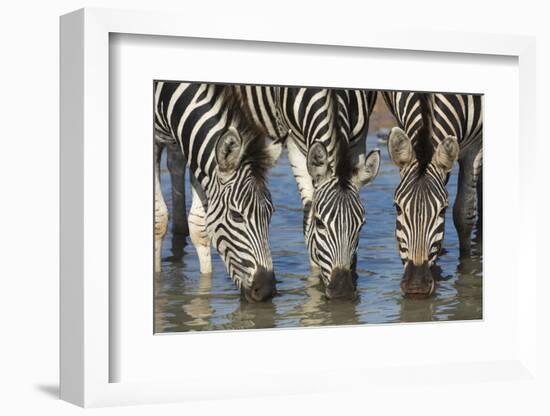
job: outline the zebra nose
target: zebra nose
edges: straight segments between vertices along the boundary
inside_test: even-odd
[[[328,299],[343,299],[350,300],[355,299],[356,295],[357,281],[357,275],[354,271],[340,268],[337,268],[332,271],[329,284],[325,289],[325,294]]]
[[[433,277],[427,261],[424,262],[420,265],[416,265],[409,261],[406,264],[403,277],[400,284],[402,295],[417,298],[428,297],[433,293],[435,286],[435,281]]]
[[[276,293],[276,282],[274,274],[272,270],[268,270],[262,267],[260,267],[254,275],[252,285],[249,287],[243,287],[242,292],[246,300],[253,302],[261,302],[272,298]]]

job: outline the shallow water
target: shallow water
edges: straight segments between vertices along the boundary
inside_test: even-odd
[[[401,296],[399,285],[403,268],[398,255],[395,238],[395,210],[393,206],[393,191],[399,179],[398,169],[389,160],[385,144],[377,144],[376,136],[368,136],[368,149],[379,146],[382,151],[382,163],[379,175],[373,182],[362,189],[361,197],[366,209],[366,224],[362,230],[359,243],[357,268],[359,297],[356,302],[326,300],[318,277],[310,275],[308,255],[303,239],[301,202],[285,152],[270,175],[269,186],[276,209],[272,219],[270,233],[272,254],[279,295],[269,302],[252,305],[240,300],[240,294],[225,271],[222,261],[213,248],[213,276],[200,275],[196,253],[189,238],[181,260],[173,261],[171,230],[164,238],[162,257],[162,272],[155,276],[155,332],[179,332],[205,330],[286,327],[378,323],[482,319],[482,258],[479,245],[474,244],[472,258],[467,261],[459,262],[457,234],[452,221],[452,209],[447,210],[445,241],[443,246],[446,252],[438,261],[442,273],[434,295],[428,299],[406,299]],[[171,213],[170,178],[163,161],[161,184],[168,207]],[[457,169],[456,164],[448,186],[451,204],[456,192]],[[187,206],[191,203],[189,186],[187,186]]]

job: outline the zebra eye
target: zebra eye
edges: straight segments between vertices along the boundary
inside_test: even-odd
[[[401,215],[402,214],[402,210],[400,206],[396,203],[394,203],[394,205],[396,209],[397,215]]]
[[[315,223],[317,228],[322,230],[325,229],[325,226],[323,222],[320,218],[316,218]]]
[[[242,215],[238,212],[234,210],[231,210],[230,212],[230,216],[233,221],[239,223],[243,223],[244,221],[244,219]]]

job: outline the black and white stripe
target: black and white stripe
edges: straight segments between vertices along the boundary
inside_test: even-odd
[[[267,134],[279,140],[286,140],[290,161],[304,207],[304,233],[312,265],[319,269],[328,296],[335,297],[355,292],[355,263],[359,231],[364,221],[365,212],[359,197],[359,187],[374,177],[365,175],[363,180],[352,174],[352,170],[363,173],[366,165],[365,152],[369,117],[376,98],[376,93],[359,90],[344,90],[320,88],[241,86],[238,90],[248,106],[252,119],[264,128]],[[311,167],[313,147],[319,154],[321,165]],[[380,157],[376,154],[369,159],[370,175],[377,173],[378,163],[373,173],[372,160]]]
[[[364,221],[364,211],[359,196],[359,187],[373,178],[372,173],[377,174],[379,153],[369,155],[368,163],[365,156],[368,121],[377,93],[358,90],[338,90],[319,88],[303,88],[238,85],[232,89],[241,101],[247,117],[260,129],[276,143],[286,142],[292,168],[304,206],[304,233],[309,250],[312,266],[320,269],[322,278],[326,286],[334,286],[336,271],[344,269],[346,276],[355,272],[356,244],[360,227]],[[308,168],[308,160],[311,156],[311,149],[316,145],[324,151],[322,180],[315,180]],[[321,207],[332,207],[342,214],[338,217],[347,221],[346,226],[337,231],[331,221],[331,211]],[[316,225],[323,219],[334,228],[318,232]],[[339,208],[333,205],[333,201],[341,201]],[[312,218],[317,218],[316,224],[312,224]],[[322,181],[324,186],[316,191]],[[331,295],[338,295],[336,288]],[[349,174],[354,169],[355,175]],[[332,178],[337,180],[324,181]]]
[[[262,300],[273,294],[274,282],[268,232],[269,224],[273,210],[270,193],[266,187],[265,178],[267,171],[277,158],[277,147],[272,145],[245,115],[237,94],[232,87],[223,85],[173,82],[155,82],[155,137],[157,142],[177,142],[189,167],[193,188],[193,204],[189,217],[189,229],[201,261],[201,272],[208,272],[209,250],[210,243],[217,249],[231,277],[249,300]]]
[[[429,265],[433,264],[440,251],[444,235],[445,211],[447,207],[448,193],[445,187],[446,177],[433,165],[427,166],[425,171],[419,182],[418,162],[413,162],[403,170],[401,180],[394,194],[394,201],[397,213],[396,224],[396,235],[400,256],[403,262],[411,261],[416,265],[421,265],[427,261]]]
[[[453,218],[458,231],[462,256],[469,255],[471,230],[476,216],[481,219],[480,205],[476,208],[476,188],[481,179],[482,151],[482,97],[478,95],[456,94],[433,94],[394,92],[383,92],[384,99],[403,130],[393,129],[388,144],[390,155],[401,171],[401,180],[395,191],[394,199],[397,212],[396,225],[396,235],[400,256],[406,267],[401,287],[406,294],[430,294],[435,287],[430,271],[440,252],[444,235],[445,210],[449,204],[446,185],[454,160],[458,159],[460,167],[457,198],[453,207]]]
[[[429,94],[431,103],[431,117],[433,121],[431,138],[435,147],[444,139],[449,136],[456,137],[460,146],[461,155],[472,147],[480,147],[482,138],[483,116],[482,96],[469,94],[453,94],[436,93]],[[420,101],[421,93],[403,92],[392,92],[386,91],[382,94],[390,110],[397,120],[399,125],[408,134],[410,139],[414,142],[422,124]]]

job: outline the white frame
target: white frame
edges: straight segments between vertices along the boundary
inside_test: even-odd
[[[321,27],[309,26],[308,30],[290,27],[280,32],[280,25],[263,21],[258,27],[243,19],[239,26],[247,36],[234,33],[235,22],[223,18],[206,28],[200,22],[172,13],[83,9],[61,17],[61,348],[61,398],[82,406],[94,406],[186,400],[208,396],[190,388],[191,382],[149,383],[109,383],[109,326],[109,33],[118,33],[309,44],[457,53],[465,53],[512,56],[518,58],[520,75],[520,136],[531,146],[524,146],[520,153],[522,195],[520,241],[536,241],[536,218],[530,209],[536,185],[529,179],[535,176],[535,164],[527,163],[536,155],[535,114],[535,42],[533,38],[498,35],[421,32],[410,33],[393,29],[371,29],[363,27],[360,34],[351,26],[330,35]],[[501,363],[497,370],[504,368],[519,379],[536,376],[536,281],[538,277],[532,252],[518,248],[520,262],[525,264],[525,285],[518,289],[518,306],[521,322],[521,341],[518,359]],[[389,379],[382,369],[363,378],[364,385]],[[468,372],[479,370],[480,366],[461,366],[460,372],[466,381]],[[295,392],[307,392],[296,379],[293,387]],[[336,384],[322,387],[324,392],[339,388]],[[279,374],[281,382],[289,383],[288,377]],[[266,394],[260,390],[248,394]],[[486,369],[495,363],[487,363]]]

